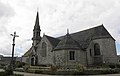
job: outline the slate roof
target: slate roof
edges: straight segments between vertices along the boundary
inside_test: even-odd
[[[114,39],[105,28],[103,25],[101,25],[96,27],[95,27],[85,30],[78,32],[70,34],[72,38],[78,42],[81,47],[81,49],[86,49],[91,41],[92,40],[96,39],[100,38],[98,39],[103,38],[112,38],[114,41]],[[58,37],[58,39],[62,40],[64,37],[65,36],[60,36],[62,37]]]
[[[78,43],[71,37],[69,33],[67,33],[65,37],[60,41],[54,50],[58,50],[67,49],[72,49],[76,50],[80,49],[80,47]]]
[[[30,56],[30,55],[32,52],[32,50],[30,50],[34,47],[33,46],[21,57],[25,57]]]
[[[49,40],[53,47],[56,47],[60,40],[56,38],[49,36],[45,35],[45,37]]]

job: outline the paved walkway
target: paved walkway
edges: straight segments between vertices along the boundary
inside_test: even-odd
[[[74,76],[72,75],[49,75],[37,74],[28,73],[18,72],[14,72],[17,74],[24,74],[24,76]],[[108,74],[106,75],[74,75],[77,76],[120,76],[120,74]]]
[[[30,73],[20,72],[14,71],[14,73],[19,74],[24,74],[24,76],[74,76],[72,75],[48,75],[38,74],[34,74]],[[108,74],[106,75],[74,75],[77,76],[120,76],[120,74]],[[0,69],[0,71],[5,71],[1,69]]]

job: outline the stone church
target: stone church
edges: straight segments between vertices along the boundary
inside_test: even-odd
[[[116,49],[115,40],[106,29],[103,25],[103,24],[96,27],[91,28],[86,30],[81,31],[69,34],[69,33],[68,29],[66,35],[55,38],[50,36],[45,35],[44,34],[42,38],[40,35],[41,29],[40,30],[39,19],[39,15],[37,11],[37,14],[35,24],[33,31],[33,36],[32,38],[33,42],[31,47],[22,57],[22,62],[24,62],[31,65],[48,65],[61,66],[65,67],[66,66],[73,66],[77,64],[81,64],[86,66],[88,65],[92,65],[106,63],[117,63],[117,56]]]

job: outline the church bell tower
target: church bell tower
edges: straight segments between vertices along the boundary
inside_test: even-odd
[[[41,32],[40,26],[39,23],[39,13],[37,12],[35,24],[33,31],[33,39],[32,37],[33,42],[32,45],[35,46],[37,46],[35,45],[41,41],[40,31]]]

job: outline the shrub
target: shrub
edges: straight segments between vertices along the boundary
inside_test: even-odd
[[[13,70],[11,65],[7,65],[5,69],[5,74],[8,75],[13,75],[13,71],[11,70]]]
[[[25,76],[21,74],[13,74],[15,75],[11,75],[14,76]]]
[[[59,67],[57,66],[51,66],[50,69],[51,73],[52,72],[58,71],[56,70],[59,69]]]
[[[3,72],[0,72],[0,76],[5,76],[5,72],[1,71]]]
[[[24,71],[27,71],[30,67],[30,65],[27,65],[23,66]]]
[[[103,68],[109,68],[109,65],[105,63],[104,63],[100,66]]]
[[[0,76],[23,76],[25,75],[17,74],[9,75],[9,74],[3,71],[1,73],[0,71]]]
[[[86,68],[85,66],[81,64],[77,64],[76,67],[76,68],[79,72],[83,72]]]
[[[24,62],[16,62],[15,64],[16,68],[20,68],[26,65],[25,64]]]
[[[13,75],[13,71],[9,70],[5,70],[5,74],[8,75]]]
[[[4,68],[5,66],[5,64],[0,64],[0,68]]]
[[[113,63],[109,64],[108,63],[109,68],[113,69],[116,68],[116,64],[111,64]]]
[[[91,70],[86,70],[83,72],[75,72],[74,75],[93,75],[106,74],[114,74],[119,73],[117,70],[113,69],[89,69]]]
[[[103,70],[102,69],[101,74],[113,74],[118,73],[118,71],[114,69],[105,69],[107,70]]]
[[[116,64],[116,67],[119,68],[120,68],[120,64]]]

